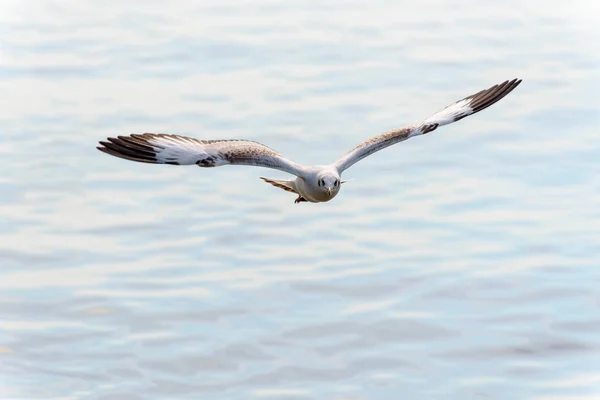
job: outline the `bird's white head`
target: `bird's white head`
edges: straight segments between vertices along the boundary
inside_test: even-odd
[[[326,171],[321,173],[316,176],[317,180],[317,187],[323,194],[326,198],[330,199],[336,196],[340,189],[341,185],[341,180],[339,175],[333,171]]]

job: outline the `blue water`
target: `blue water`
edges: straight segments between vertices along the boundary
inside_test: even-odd
[[[255,399],[485,399],[586,400],[600,398],[600,234],[600,113],[600,27],[596,13],[584,0],[571,1],[568,8],[541,1],[483,2],[464,0],[419,2],[275,2],[43,1],[7,1],[0,6],[0,244],[0,400]],[[246,167],[199,168],[140,164],[105,156],[94,148],[99,140],[120,134],[152,132],[179,133],[203,139],[247,138],[267,144],[298,163],[329,163],[369,136],[422,119],[452,102],[513,77],[524,81],[512,94],[480,114],[385,150],[354,165],[343,177],[352,179],[331,203],[293,204],[295,196],[266,184],[257,177],[286,178],[282,172]]]

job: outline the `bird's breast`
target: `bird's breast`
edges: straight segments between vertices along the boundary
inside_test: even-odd
[[[331,198],[328,198],[327,194],[316,188],[307,183],[304,179],[298,178],[296,181],[296,187],[299,194],[307,200],[311,202],[320,202],[327,201]]]
[[[338,192],[332,192],[331,195],[324,191],[320,188],[316,186],[312,186],[302,179],[298,178],[296,182],[296,187],[299,194],[307,200],[311,202],[326,202],[331,200]]]

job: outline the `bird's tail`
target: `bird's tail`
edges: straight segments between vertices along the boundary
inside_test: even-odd
[[[263,177],[259,177],[266,182],[271,184],[276,187],[280,188],[286,191],[291,192],[298,194],[298,193],[295,187],[295,181],[293,180],[283,180],[271,179]]]

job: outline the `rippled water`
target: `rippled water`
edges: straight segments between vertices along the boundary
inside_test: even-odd
[[[0,164],[0,398],[5,399],[461,399],[590,399],[600,397],[600,256],[599,99],[600,87],[599,18],[587,1],[571,1],[567,10],[542,1],[482,2],[467,0],[415,2],[281,2],[37,1],[4,1],[0,7]],[[425,117],[453,101],[514,76],[525,82],[498,104],[476,116],[386,150],[357,164],[343,177],[354,178],[330,204],[293,204],[294,196],[259,181],[258,176],[283,177],[282,172],[236,167],[206,169],[138,164],[109,157],[95,150],[98,139],[133,132],[169,132],[209,139],[241,137],[263,142],[302,164],[329,163],[367,137]]]

